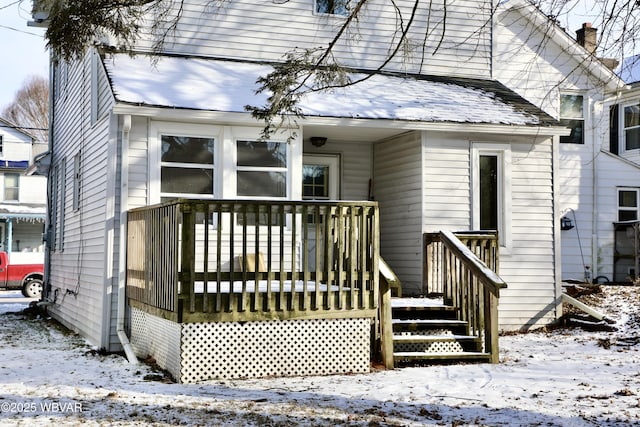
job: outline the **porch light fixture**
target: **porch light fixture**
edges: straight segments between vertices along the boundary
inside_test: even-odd
[[[563,216],[560,221],[561,223],[561,230],[569,230],[575,227],[574,226],[572,219],[567,216]]]
[[[316,147],[321,147],[325,145],[327,141],[327,139],[326,137],[322,137],[314,136],[315,137],[310,137],[310,142]]]

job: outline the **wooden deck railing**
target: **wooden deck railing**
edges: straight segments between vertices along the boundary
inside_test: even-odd
[[[444,303],[458,308],[458,319],[468,322],[468,334],[483,338],[485,352],[491,353],[491,362],[498,363],[498,301],[501,288],[506,288],[506,283],[497,275],[498,267],[498,241],[496,233],[465,232],[455,233],[445,231],[438,233],[424,233],[425,277],[428,293],[442,295]]]
[[[375,317],[378,298],[378,208],[375,202],[238,201],[224,200],[208,201],[178,200],[170,203],[134,209],[128,213],[127,294],[131,305],[176,322],[233,321],[327,317]]]

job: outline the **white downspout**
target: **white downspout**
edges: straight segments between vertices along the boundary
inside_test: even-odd
[[[126,283],[126,271],[127,221],[128,199],[128,163],[129,135],[131,127],[131,115],[123,115],[121,146],[121,170],[120,177],[121,181],[120,198],[120,219],[119,242],[118,296],[117,313],[117,324],[116,328],[118,337],[127,357],[129,363],[137,364],[138,362],[125,331],[125,321],[126,301],[125,297]]]
[[[592,189],[593,187],[592,196],[592,220],[591,241],[591,282],[598,276],[598,261],[597,257],[598,245],[598,225],[597,221],[598,215],[598,168],[597,166],[600,148],[596,146],[598,139],[596,135],[596,128],[594,125],[595,121],[596,107],[596,102],[590,102],[590,112],[591,116],[589,119],[591,126],[592,156]]]

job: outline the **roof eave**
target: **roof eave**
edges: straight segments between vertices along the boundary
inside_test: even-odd
[[[509,134],[518,135],[552,136],[557,135],[563,136],[569,134],[569,130],[564,127],[544,124],[540,125],[531,124],[527,125],[515,124],[456,122],[435,122],[404,120],[337,117],[306,116],[295,120],[301,125],[316,125],[348,127],[397,129],[398,131],[419,130],[473,133],[487,133],[498,134],[508,132]],[[202,110],[158,106],[136,105],[119,102],[113,107],[113,113],[117,115],[133,115],[149,117],[162,120],[183,120],[193,122],[224,122],[230,124],[257,126],[263,126],[264,123],[252,117],[249,113]]]

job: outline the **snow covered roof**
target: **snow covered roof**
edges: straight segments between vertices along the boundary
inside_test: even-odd
[[[307,116],[461,123],[523,125],[535,126],[557,124],[555,120],[498,82],[486,80],[419,76],[376,75],[355,85],[326,92],[309,93],[303,96],[300,105],[303,114]],[[151,58],[147,55],[112,54],[105,57],[105,65],[116,100],[121,103],[150,106],[229,112],[246,112],[245,105],[259,106],[265,104],[267,95],[255,94],[257,78],[267,74],[273,69],[266,64],[171,56]],[[351,75],[352,82],[365,75],[355,73]]]
[[[44,221],[46,212],[46,206],[43,204],[10,204],[4,203],[0,205],[0,218],[11,218],[23,220],[40,220]]]
[[[616,73],[625,83],[630,84],[640,82],[640,54],[623,59],[619,66],[615,70]]]

